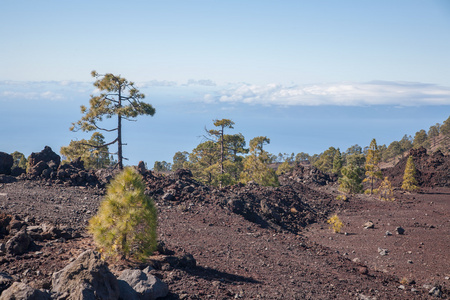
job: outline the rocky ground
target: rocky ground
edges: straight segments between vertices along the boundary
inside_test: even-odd
[[[155,257],[158,274],[170,287],[169,299],[227,299],[231,298],[292,299],[302,298],[313,299],[348,298],[359,299],[424,299],[433,297],[427,293],[434,287],[438,287],[442,294],[448,296],[450,269],[449,256],[450,189],[440,188],[416,194],[398,194],[397,202],[383,202],[365,197],[352,199],[348,202],[335,203],[334,207],[345,224],[344,230],[347,234],[335,234],[330,231],[322,218],[296,233],[293,228],[284,229],[271,221],[255,223],[236,213],[220,199],[199,197],[190,201],[171,201],[158,198],[160,238],[174,257],[183,257],[190,253],[197,262],[184,264],[159,257]],[[59,185],[49,185],[41,181],[19,181],[14,183],[3,184],[0,189],[0,206],[3,211],[31,225],[44,223],[58,224],[62,231],[66,227],[75,229],[82,236],[63,238],[55,235],[41,241],[36,241],[26,253],[18,255],[7,254],[1,257],[0,272],[8,273],[16,280],[27,282],[35,288],[50,288],[51,274],[67,265],[70,259],[88,249],[96,249],[91,239],[83,230],[86,222],[95,212],[104,190],[93,188],[67,187]],[[118,274],[128,262],[112,262],[110,268]],[[375,228],[363,229],[363,223],[373,220]],[[324,195],[334,192],[332,188],[318,187]],[[405,229],[404,235],[398,235],[395,230],[398,225]],[[387,255],[380,255],[378,248],[388,249]],[[213,195],[221,192],[215,190],[206,192]],[[303,195],[304,201],[308,201],[308,195]],[[393,235],[385,235],[388,230]]]
[[[260,187],[254,184],[238,185],[221,189],[204,186],[193,180],[188,172],[182,171],[166,177],[141,169],[147,185],[147,194],[155,199],[159,213],[159,235],[161,246],[158,253],[145,264],[122,260],[109,260],[110,270],[118,276],[124,269],[154,267],[152,273],[168,284],[170,292],[166,299],[353,299],[424,299],[449,298],[450,291],[450,191],[444,166],[448,161],[448,157],[436,159],[419,153],[422,157],[418,165],[421,176],[434,179],[434,183],[416,193],[406,193],[396,188],[394,202],[384,202],[367,195],[355,196],[346,201],[337,200],[336,179],[308,166],[299,166],[291,173],[280,177],[281,186],[277,188]],[[30,179],[23,176],[18,181],[0,184],[0,291],[15,281],[21,281],[39,289],[51,289],[51,274],[60,270],[81,253],[96,248],[91,238],[85,231],[86,223],[95,213],[104,194],[104,189],[97,179],[82,186],[72,186],[82,182],[80,172],[69,181],[46,179]],[[25,229],[33,241],[24,249],[12,247],[11,238]],[[332,233],[325,221],[335,212],[345,224],[341,234]],[[436,168],[442,175],[433,175],[424,160],[440,161]],[[384,172],[396,178],[395,168]]]

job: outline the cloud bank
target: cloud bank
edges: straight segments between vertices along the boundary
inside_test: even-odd
[[[149,93],[154,99],[167,98],[212,104],[242,104],[285,107],[294,106],[370,106],[374,105],[409,106],[450,105],[450,87],[414,82],[399,82],[377,81],[362,83],[351,82],[337,83],[327,83],[307,85],[293,85],[289,86],[278,84],[257,85],[244,83],[236,83],[223,86],[217,85],[214,81],[206,79],[202,80],[195,80],[191,79],[184,83],[177,83],[173,81],[162,81],[156,80],[138,83],[137,85],[145,94]],[[93,93],[92,82],[58,81],[24,82],[10,81],[0,81],[0,101],[7,101],[11,99],[37,100],[41,99],[57,101],[86,98]]]
[[[375,81],[364,83],[341,83],[325,84],[284,86],[280,84],[254,85],[248,84],[241,84],[218,91],[217,94],[206,94],[203,100],[208,103],[214,102],[225,103],[242,103],[258,105],[303,106],[335,105],[340,106],[394,105],[401,106],[442,105],[450,105],[450,88],[431,84],[408,82],[396,82]]]

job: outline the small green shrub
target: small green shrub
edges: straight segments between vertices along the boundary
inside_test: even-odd
[[[388,179],[388,177],[385,177],[379,188],[379,198],[384,201],[394,201],[395,199],[393,196],[393,188],[391,183]]]
[[[349,200],[348,199],[346,195],[339,195],[335,198],[338,200],[341,200],[345,202]]]
[[[335,215],[331,217],[331,218],[327,220],[327,223],[331,225],[330,228],[331,229],[336,233],[340,233],[342,228],[343,228],[344,224],[343,223],[336,214]]]
[[[88,228],[100,250],[106,254],[112,256],[120,256],[131,257],[142,260],[151,255],[157,246],[157,211],[155,206],[153,200],[144,194],[145,186],[140,176],[134,168],[125,168],[122,172],[115,177],[111,182],[107,189],[107,193],[101,204],[98,213],[90,220]]]

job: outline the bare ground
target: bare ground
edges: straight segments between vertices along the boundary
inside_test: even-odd
[[[436,188],[413,194],[396,193],[397,202],[384,202],[365,196],[332,205],[345,224],[344,230],[348,235],[331,233],[323,218],[299,232],[293,232],[277,227],[253,223],[207,197],[200,201],[168,202],[156,198],[159,209],[159,230],[160,238],[174,255],[180,257],[189,252],[196,260],[196,265],[156,264],[161,255],[154,258],[153,265],[158,267],[157,275],[170,285],[170,294],[166,299],[228,299],[232,298],[255,299],[422,299],[434,298],[428,294],[430,287],[440,286],[444,297],[448,297],[450,269],[450,188]],[[94,188],[69,187],[37,181],[19,181],[14,183],[0,184],[0,207],[2,212],[19,216],[30,223],[48,222],[74,228],[82,233],[82,237],[68,240],[61,239],[36,242],[29,252],[18,256],[7,255],[0,258],[0,272],[6,272],[18,280],[24,281],[37,288],[50,288],[51,273],[64,267],[70,259],[85,250],[96,248],[91,239],[84,231],[87,220],[95,213],[104,191]],[[132,262],[112,261],[110,267],[116,274]],[[335,196],[334,187],[315,188],[324,195]],[[363,229],[361,225],[370,220],[375,223],[375,229]],[[394,230],[398,226],[405,228],[405,234],[397,235]],[[378,248],[388,249],[388,254],[384,256],[379,255]],[[392,232],[392,236],[386,236],[386,231]],[[306,202],[309,195],[303,195]]]

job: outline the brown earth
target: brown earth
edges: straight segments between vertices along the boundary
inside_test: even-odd
[[[424,188],[418,193],[395,192],[396,202],[382,202],[373,197],[361,195],[344,202],[336,200],[336,182],[315,171],[298,169],[293,173],[279,179],[283,185],[278,188],[267,188],[249,184],[217,189],[204,186],[191,179],[188,174],[175,174],[171,176],[159,176],[149,172],[145,176],[149,194],[155,199],[159,210],[159,235],[165,250],[148,262],[157,268],[156,274],[169,284],[170,294],[166,299],[228,299],[233,298],[256,299],[434,299],[428,292],[431,288],[438,287],[443,298],[450,296],[450,187]],[[75,229],[82,237],[71,239],[59,238],[36,241],[26,254],[0,256],[0,271],[12,275],[14,279],[26,282],[37,288],[50,288],[51,274],[67,265],[70,259],[87,249],[96,249],[92,239],[84,230],[87,222],[96,211],[104,192],[102,188],[64,186],[53,182],[23,180],[12,183],[0,184],[0,211],[15,216],[30,225],[47,222]],[[326,223],[327,217],[336,212],[344,223],[343,234],[333,234]],[[110,261],[110,268],[118,274],[125,266],[144,267],[136,263],[125,261]],[[374,229],[363,229],[362,224],[373,220]],[[405,229],[404,235],[395,234],[398,225]],[[0,242],[4,243],[11,237],[6,234]],[[378,248],[388,250],[386,255],[381,255]],[[197,264],[189,262],[189,257],[191,253]]]

